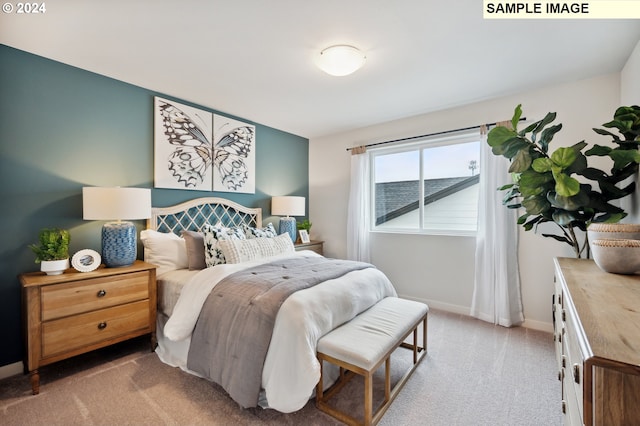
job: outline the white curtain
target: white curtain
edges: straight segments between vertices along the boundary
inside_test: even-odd
[[[347,259],[368,262],[370,261],[369,235],[369,218],[370,214],[369,191],[370,174],[369,155],[366,151],[366,147],[356,147],[351,150],[351,173],[350,190],[348,206],[347,235]]]
[[[486,129],[482,128],[481,136],[479,209],[476,243],[474,289],[471,310],[471,316],[506,327],[517,325],[524,321],[522,306],[517,254],[518,248],[518,236],[517,213],[516,209],[509,209],[502,205],[503,192],[496,189],[512,181],[508,172],[509,162],[505,157],[493,155],[486,139]]]

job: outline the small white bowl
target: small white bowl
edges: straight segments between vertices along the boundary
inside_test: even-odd
[[[628,239],[596,239],[591,242],[591,248],[594,261],[605,272],[620,274],[633,274],[640,271],[640,240]]]
[[[588,226],[587,230],[589,241],[593,241],[599,239],[623,239],[640,240],[640,224],[616,223],[593,223]]]

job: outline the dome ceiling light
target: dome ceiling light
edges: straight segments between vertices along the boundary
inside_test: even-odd
[[[318,67],[323,71],[334,76],[345,76],[353,73],[363,66],[366,60],[364,53],[355,47],[348,45],[333,45],[321,51],[318,60]]]

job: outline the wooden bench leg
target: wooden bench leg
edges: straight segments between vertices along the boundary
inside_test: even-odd
[[[384,403],[386,403],[390,400],[391,388],[391,365],[390,360],[390,356],[386,359],[385,364],[385,396]]]
[[[364,425],[371,425],[373,416],[372,412],[373,410],[373,387],[372,372],[365,373],[364,387],[365,385],[365,392],[364,399],[365,397],[364,406]]]
[[[316,386],[316,401],[320,402],[323,401],[323,383],[324,379],[323,372],[323,360],[319,358],[320,370],[320,378],[318,383]]]

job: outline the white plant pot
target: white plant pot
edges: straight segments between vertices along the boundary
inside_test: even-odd
[[[50,261],[41,261],[41,271],[46,273],[48,275],[58,275],[62,274],[65,270],[69,268],[69,258],[66,259]]]

